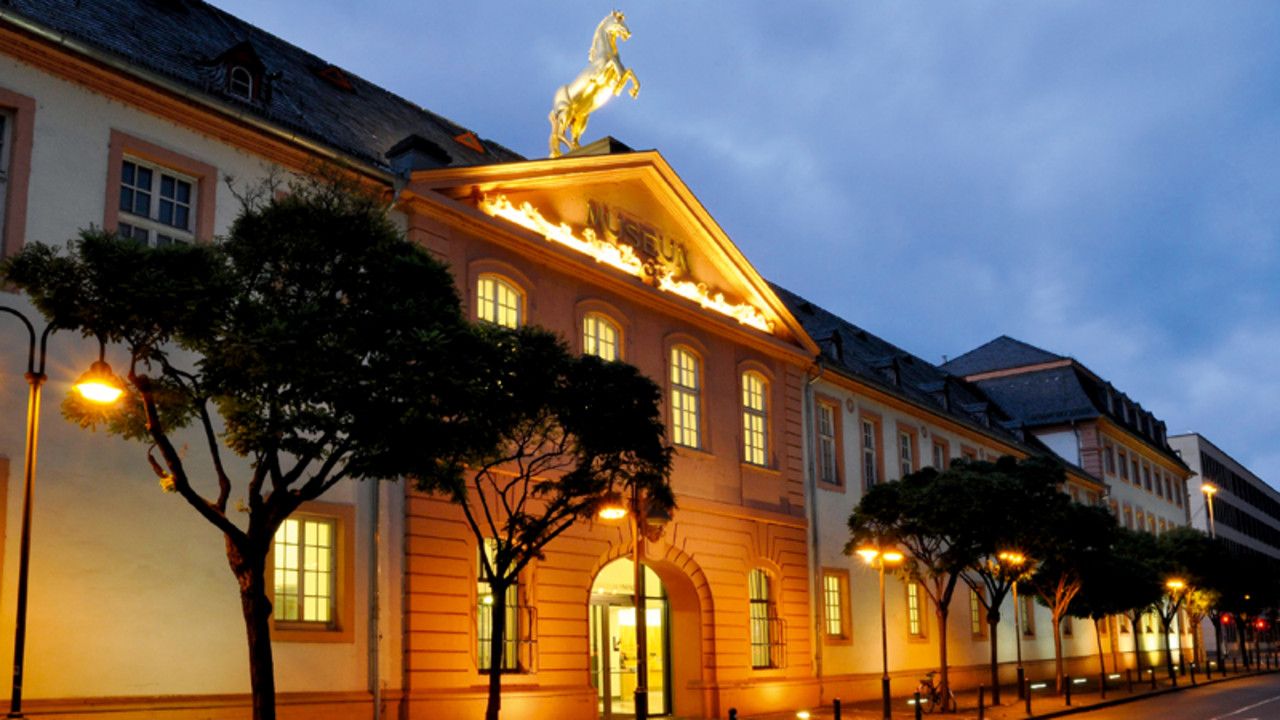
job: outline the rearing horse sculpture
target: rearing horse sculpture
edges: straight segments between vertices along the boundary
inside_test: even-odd
[[[640,85],[632,70],[625,68],[620,59],[617,46],[617,39],[627,40],[631,34],[622,12],[614,11],[601,21],[596,31],[589,56],[590,63],[570,84],[562,86],[555,93],[553,108],[549,118],[552,126],[550,141],[550,157],[559,157],[562,153],[561,145],[565,143],[570,151],[579,148],[579,140],[586,127],[589,115],[608,101],[609,97],[620,95],[629,80],[633,83],[630,94],[633,99],[638,95]]]

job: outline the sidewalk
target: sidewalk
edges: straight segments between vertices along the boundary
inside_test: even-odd
[[[1211,683],[1227,682],[1234,679],[1275,672],[1271,670],[1231,673],[1224,677],[1216,672],[1210,681],[1198,672],[1193,687],[1190,675],[1178,675],[1176,688],[1170,681],[1163,668],[1158,668],[1155,686],[1153,690],[1149,673],[1144,673],[1145,682],[1138,682],[1135,674],[1131,693],[1124,675],[1109,678],[1105,699],[1100,698],[1098,677],[1073,679],[1071,705],[1067,706],[1065,696],[1054,694],[1052,677],[1045,681],[1032,677],[1031,714],[1027,713],[1026,702],[1018,697],[1014,685],[1001,687],[1001,706],[991,706],[988,692],[982,714],[983,720],[1025,720],[1029,718],[1051,718],[1078,712],[1084,709],[1121,704]],[[879,720],[882,716],[881,700],[842,704],[841,720]],[[978,692],[974,690],[957,693],[958,712],[953,715],[938,713],[935,717],[974,720],[979,719]],[[892,716],[895,720],[915,718],[915,710],[911,699],[894,697],[892,701]],[[796,720],[797,712],[750,714],[740,709],[739,720]],[[832,705],[809,710],[811,720],[835,720]]]

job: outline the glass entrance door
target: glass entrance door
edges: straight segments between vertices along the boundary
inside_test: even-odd
[[[592,591],[590,613],[590,642],[592,683],[597,689],[601,719],[634,716],[634,700],[637,677],[636,611],[632,593],[632,563],[628,560],[618,560],[605,567],[598,576]],[[667,601],[660,581],[654,573],[646,568],[646,633],[647,637],[649,708],[651,716],[670,714],[669,695],[666,691],[669,661],[668,646],[668,614]]]

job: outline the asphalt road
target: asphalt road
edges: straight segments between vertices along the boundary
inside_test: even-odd
[[[1270,674],[1205,686],[1104,709],[1076,714],[1070,717],[1080,720],[1133,720],[1137,718],[1155,720],[1280,720],[1280,675]]]

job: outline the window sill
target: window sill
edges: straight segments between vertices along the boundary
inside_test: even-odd
[[[826,490],[831,492],[846,493],[847,491],[847,485],[843,483],[831,483],[820,480],[816,481],[816,486],[820,489]]]
[[[271,637],[273,642],[286,643],[354,643],[354,632],[349,629],[331,628],[323,626],[310,626],[304,623],[273,622]]]

